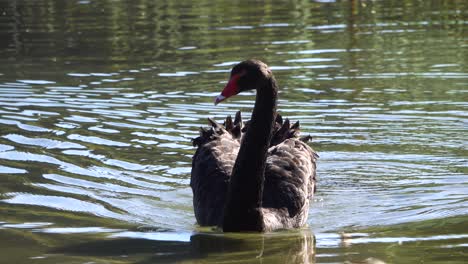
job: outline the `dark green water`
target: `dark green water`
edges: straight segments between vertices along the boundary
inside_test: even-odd
[[[468,173],[467,167],[468,103],[468,2],[463,0],[443,1],[135,1],[24,1],[0,0],[0,263],[373,263],[466,263],[468,259]],[[196,226],[191,204],[192,195],[189,186],[193,138],[209,116],[219,119],[240,109],[248,116],[253,104],[254,94],[247,94],[215,107],[212,98],[220,92],[233,64],[247,58],[260,58],[270,65],[280,85],[280,112],[291,119],[301,121],[303,133],[313,135],[313,146],[320,154],[318,166],[318,190],[312,206],[307,227],[301,230],[263,234],[223,234]]]

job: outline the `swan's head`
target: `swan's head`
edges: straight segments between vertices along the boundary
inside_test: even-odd
[[[268,84],[268,80],[271,79],[272,75],[271,71],[266,64],[258,60],[246,60],[234,66],[231,71],[230,78],[227,84],[223,90],[220,95],[215,98],[215,105],[228,98],[238,94],[243,91],[261,88]]]

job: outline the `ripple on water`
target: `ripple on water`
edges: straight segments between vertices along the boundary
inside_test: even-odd
[[[42,147],[48,149],[72,149],[70,148],[80,149],[87,148],[84,146],[76,143],[66,142],[55,140],[43,138],[31,138],[16,134],[9,134],[5,136],[2,137],[12,141],[21,144],[36,146]]]
[[[24,174],[28,172],[27,170],[15,168],[4,166],[0,165],[0,174]]]
[[[306,63],[313,62],[324,62],[335,61],[339,59],[337,58],[302,58],[300,59],[294,59],[286,60],[286,62]]]
[[[181,77],[189,75],[195,75],[200,73],[198,72],[182,71],[178,72],[172,73],[158,73],[159,76],[164,77]]]
[[[26,131],[35,132],[51,132],[51,130],[41,127],[33,125],[25,124],[21,122],[16,120],[4,119],[0,119],[0,124],[12,125],[16,125],[19,128]]]
[[[183,142],[190,142],[190,140],[184,137],[180,136],[175,136],[167,134],[157,133],[159,134],[153,133],[134,132],[132,132],[132,135],[140,136],[141,137],[145,137],[156,138],[162,140],[170,141]]]
[[[119,229],[115,229],[99,227],[51,227],[47,228],[42,228],[34,231],[39,232],[54,234],[76,234],[95,233],[109,233],[122,232],[125,230]]]
[[[316,232],[318,248],[338,248],[315,255],[329,262],[367,262],[358,258],[379,252],[392,262],[393,257],[388,252],[408,243],[417,244],[418,251],[405,251],[415,257],[436,249],[442,244],[446,255],[434,258],[452,260],[448,255],[465,250],[468,237],[461,224],[461,229],[447,227],[451,216],[460,216],[462,225],[468,211],[466,165],[466,99],[468,74],[465,69],[462,49],[466,47],[462,28],[467,22],[460,20],[459,4],[440,5],[437,12],[427,5],[418,5],[422,16],[414,16],[414,5],[394,6],[390,8],[379,1],[356,3],[360,16],[356,16],[343,1],[316,0],[308,4],[303,0],[293,4],[268,4],[268,16],[273,23],[252,17],[244,21],[238,20],[242,15],[253,12],[257,5],[253,5],[224,21],[196,15],[199,10],[183,4],[191,10],[189,15],[172,17],[183,34],[175,35],[173,45],[159,41],[150,33],[141,41],[126,41],[134,23],[144,31],[153,14],[138,16],[137,21],[113,21],[122,38],[109,49],[107,41],[94,41],[91,35],[73,44],[86,48],[86,42],[96,44],[96,50],[108,50],[123,55],[130,50],[135,56],[123,64],[119,56],[113,56],[109,65],[99,61],[109,59],[108,53],[92,53],[88,58],[60,57],[48,67],[49,49],[29,49],[36,44],[28,38],[15,39],[11,44],[27,47],[37,60],[28,62],[12,53],[5,57],[1,79],[10,81],[0,84],[0,205],[8,209],[0,228],[26,229],[40,239],[40,232],[57,234],[101,233],[100,237],[145,239],[188,242],[195,223],[189,182],[193,149],[189,139],[197,136],[199,126],[207,126],[206,116],[220,120],[242,108],[244,120],[250,117],[255,92],[245,93],[214,108],[212,99],[224,85],[231,67],[238,62],[240,53],[261,54],[274,70],[281,87],[280,111],[291,120],[300,120],[302,133],[314,136],[312,144],[319,152],[317,194],[310,210],[309,227]],[[94,223],[113,224],[115,218],[135,226],[148,225],[160,229],[173,229],[177,232],[138,232],[102,227]],[[69,19],[70,25],[77,21],[84,29],[97,26],[85,23],[120,14],[107,10],[88,20],[81,11],[78,19]],[[61,27],[55,27],[53,19],[41,26],[41,20],[54,12],[30,19],[26,11],[21,22],[38,22],[32,29],[51,28],[60,33]],[[75,215],[59,211],[78,212],[89,224],[81,222],[74,228]],[[419,233],[420,221],[428,219],[430,228]],[[35,221],[39,219],[53,219],[58,215],[63,218],[55,223]],[[84,236],[66,236],[67,243]],[[359,230],[363,233],[337,233],[345,230]],[[30,259],[55,257],[46,253]],[[155,47],[158,52],[149,52],[148,47]],[[16,231],[23,238],[32,236]],[[166,8],[152,8],[156,13]],[[242,32],[240,39],[232,36]],[[84,0],[80,4],[95,3]],[[199,18],[211,24],[200,23]],[[105,26],[98,31],[110,29]]]
[[[468,234],[450,234],[427,236],[416,236],[412,237],[400,236],[391,237],[385,236],[381,237],[377,237],[372,234],[360,233],[344,233],[340,234],[330,233],[317,233],[315,235],[317,239],[317,247],[322,248],[337,247],[341,247],[344,242],[347,246],[351,246],[353,244],[359,244],[382,243],[395,243],[399,244],[411,242],[429,241],[450,240],[460,239],[467,238]]]
[[[153,127],[147,126],[143,126],[130,123],[118,122],[103,122],[103,124],[110,126],[122,128],[138,129],[147,130],[151,130],[155,128]]]
[[[121,132],[118,130],[106,128],[103,128],[103,126],[91,126],[93,127],[89,127],[88,130],[101,132],[106,133],[114,134],[119,133]]]
[[[3,199],[2,201],[7,203],[14,204],[18,204],[39,206],[43,206],[60,210],[64,210],[76,212],[82,212],[89,213],[100,216],[123,220],[130,220],[126,215],[114,212],[107,209],[102,205],[80,200],[74,198],[58,196],[42,195],[31,194],[21,193],[6,193],[5,196],[11,198]]]
[[[315,203],[313,204],[310,217],[315,220],[311,223],[318,229],[326,229],[329,222],[334,220],[329,218],[325,208],[337,208],[334,216],[341,220],[338,224],[335,220],[335,225],[344,226],[360,226],[387,225],[460,215],[462,211],[468,210],[468,203],[459,197],[468,186],[468,183],[461,172],[455,173],[449,170],[453,165],[465,162],[463,159],[454,157],[448,160],[446,156],[415,154],[399,154],[372,152],[358,153],[342,152],[323,152],[320,158],[319,175],[328,175],[321,178]],[[353,221],[347,221],[345,215],[353,215]]]
[[[107,182],[98,182],[71,177],[64,176],[56,174],[44,174],[43,177],[51,181],[62,184],[63,185],[45,184],[36,184],[37,186],[46,187],[53,190],[64,191],[63,187],[74,187],[73,191],[68,190],[64,193],[73,193],[90,196],[90,195],[94,198],[105,196],[110,197],[121,197],[123,198],[128,197],[128,194],[139,195],[153,197],[158,197],[161,190],[169,190],[170,188],[164,185],[152,184],[148,182],[146,186],[142,184],[137,185],[125,186],[123,184],[119,184]],[[143,182],[134,182],[138,184]]]
[[[14,147],[9,145],[0,144],[0,152],[4,152],[9,151],[14,149]]]
[[[100,120],[97,118],[90,117],[75,115],[70,115],[72,116],[65,117],[62,119],[69,121],[80,123],[96,123]]]
[[[119,232],[112,235],[111,236],[111,237],[116,238],[127,238],[144,239],[160,241],[172,241],[189,242],[191,237],[194,234],[190,233],[183,233],[179,232],[175,233],[169,232],[140,232],[126,231],[122,231],[124,232]]]
[[[54,223],[44,222],[24,222],[26,223],[12,224],[5,223],[0,225],[0,226],[10,228],[28,229],[45,227],[53,224]]]
[[[18,82],[26,84],[41,85],[52,84],[57,83],[53,81],[41,80],[17,80]]]
[[[62,164],[62,168],[66,168],[70,167],[70,169],[64,169],[68,172],[73,173],[73,169],[75,169],[75,173],[80,173],[86,176],[91,176],[100,178],[117,179],[140,186],[151,185],[151,182],[158,183],[177,183],[179,180],[157,175],[157,173],[169,169],[169,167],[165,165],[145,165],[112,159],[108,159],[107,156],[94,154],[88,150],[66,150],[62,152],[67,155],[75,155],[94,159],[106,165],[120,167],[121,169],[117,170],[110,167],[102,167],[96,166],[88,168],[89,172],[84,171],[70,165],[66,167]],[[158,187],[158,185],[153,185],[154,188],[159,189],[166,189],[166,186]],[[145,180],[144,182],[136,180],[136,178]]]
[[[106,146],[126,147],[131,147],[131,144],[116,141],[102,138],[95,136],[85,136],[77,134],[72,134],[66,137],[68,138],[68,139],[81,141],[84,142],[94,144]]]
[[[22,121],[38,121],[38,118],[31,118],[22,116],[10,115],[2,115],[2,117],[9,119],[17,120]]]

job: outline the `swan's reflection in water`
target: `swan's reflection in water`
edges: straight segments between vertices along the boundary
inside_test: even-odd
[[[276,263],[314,263],[315,239],[312,233],[308,230],[303,230],[285,233],[285,232],[265,234],[224,234],[220,235],[202,234],[197,234],[192,236],[190,245],[192,256],[200,259],[204,259],[214,263],[234,261],[241,262]]]
[[[234,234],[212,233],[180,234],[173,234],[178,241],[164,241],[151,239],[163,236],[165,240],[171,237],[164,233],[138,232],[126,232],[116,235],[114,239],[81,243],[56,249],[52,252],[72,256],[93,256],[97,259],[120,256],[128,260],[134,259],[138,263],[259,263],[314,263],[315,253],[315,237],[308,229],[296,231],[280,232],[265,234]]]

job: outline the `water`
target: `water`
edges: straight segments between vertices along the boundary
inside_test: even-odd
[[[467,1],[258,1],[254,2],[210,1],[5,1],[0,2],[0,247],[1,263],[259,263],[463,263],[467,261],[468,233],[467,127],[468,87],[466,22]],[[313,135],[313,146],[320,154],[318,166],[318,190],[310,211],[309,224],[305,229],[264,234],[224,234],[196,226],[191,204],[192,195],[189,186],[192,152],[191,140],[209,117],[222,118],[240,109],[248,116],[254,100],[253,93],[244,94],[215,107],[213,101],[227,79],[230,68],[238,61],[252,57],[262,59],[271,66],[280,85],[280,112],[293,120],[300,120],[303,133]]]

